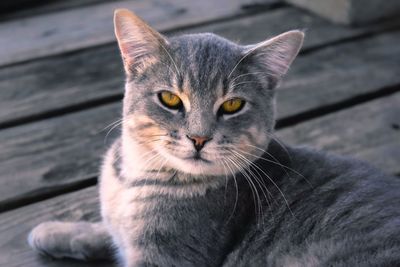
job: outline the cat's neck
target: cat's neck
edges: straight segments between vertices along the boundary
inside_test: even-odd
[[[171,187],[172,193],[184,196],[187,195],[204,195],[209,188],[218,188],[225,185],[225,180],[228,177],[223,177],[199,175],[192,175],[173,168],[166,163],[168,162],[155,151],[127,136],[125,139],[123,133],[119,150],[121,155],[118,155],[120,163],[120,175],[125,182],[133,185],[135,184],[140,185],[141,183],[162,185],[166,187]]]

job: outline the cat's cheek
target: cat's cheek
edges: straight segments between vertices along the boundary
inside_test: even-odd
[[[263,146],[267,144],[268,140],[265,130],[261,130],[260,127],[252,126],[248,130],[252,138],[256,143],[252,145],[260,146]]]

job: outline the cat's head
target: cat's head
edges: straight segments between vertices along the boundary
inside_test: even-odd
[[[291,31],[254,45],[241,46],[213,34],[203,34],[185,35],[168,39],[150,27],[139,18],[127,10],[116,10],[114,19],[115,30],[122,56],[127,77],[124,102],[124,120],[123,127],[128,138],[164,158],[166,166],[191,174],[218,175],[237,171],[261,155],[268,145],[274,126],[275,115],[274,90],[296,56],[303,42],[303,33],[299,31]]]

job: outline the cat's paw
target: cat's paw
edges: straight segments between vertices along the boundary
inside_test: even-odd
[[[84,255],[78,251],[72,251],[71,244],[74,237],[78,234],[75,228],[72,224],[59,222],[46,222],[40,224],[33,229],[30,233],[28,237],[28,242],[31,247],[36,251],[40,253],[51,257],[58,258],[68,258],[85,259]]]
[[[71,258],[80,260],[99,259],[106,259],[110,258],[110,246],[111,240],[107,232],[98,224],[94,224],[83,222],[78,223],[56,222],[45,222],[35,227],[30,233],[28,237],[28,243],[34,250],[42,254],[55,258]]]

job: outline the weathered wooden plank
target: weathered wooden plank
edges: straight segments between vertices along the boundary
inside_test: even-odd
[[[399,68],[400,60],[400,46],[395,45],[400,39],[400,30],[392,33],[378,36],[373,38],[349,43],[344,45],[333,46],[303,57],[299,57],[293,66],[288,76],[284,81],[278,95],[278,101],[280,104],[278,108],[279,118],[286,118],[291,116],[331,105],[372,93],[380,91],[385,88],[400,86],[400,72]]]
[[[80,0],[58,1],[51,1],[41,0],[33,2],[29,0],[4,0],[0,2],[0,21],[15,19],[23,17],[32,16],[45,13],[51,12],[83,6],[94,4],[107,1],[108,0]]]
[[[317,0],[286,0],[286,1],[294,4],[311,11],[335,22],[347,24],[360,24],[378,20],[379,19],[398,15],[400,11],[400,2],[396,0],[388,0],[384,1],[378,0],[371,0],[367,1],[363,0],[327,0],[323,1]]]
[[[120,104],[118,103],[67,115],[36,123],[32,123],[21,127],[11,128],[0,132],[0,210],[5,209],[10,202],[12,203],[25,195],[34,196],[48,192],[49,188],[72,184],[82,180],[97,176],[99,163],[102,155],[107,146],[105,136],[107,132],[105,128],[120,117]]]
[[[128,8],[133,10],[156,28],[160,30],[165,30],[234,16],[247,13],[246,9],[241,8],[246,4],[256,3],[251,0],[222,0],[217,2],[210,0],[199,1],[169,0],[160,1],[156,0],[137,0],[133,1],[110,1],[98,5],[56,12],[39,16],[25,18],[0,24],[0,36],[4,36],[0,40],[0,66],[64,52],[71,51],[97,45],[114,42],[114,35],[112,22],[113,10],[117,8]],[[264,0],[265,6],[276,4],[278,0]]]
[[[10,125],[16,122],[40,116],[56,110],[115,97],[122,94],[123,77],[121,60],[115,44],[108,46],[103,46],[64,56],[57,56],[7,68],[0,69],[0,127]],[[324,57],[325,51],[318,52],[316,56],[301,58],[296,61],[290,74],[283,85],[284,88],[302,87],[316,93],[325,94],[327,89],[315,88],[321,84],[338,83],[343,82],[344,87],[340,94],[335,93],[323,103],[336,101],[345,97],[350,97],[358,94],[358,90],[365,92],[390,84],[397,83],[399,76],[394,74],[396,68],[387,69],[385,74],[380,67],[375,68],[387,77],[376,79],[375,87],[369,87],[370,83],[365,80],[365,68],[375,69],[374,64],[391,65],[395,60],[391,53],[395,54],[399,49],[391,44],[399,41],[397,35],[393,37],[383,37],[388,43],[383,43],[380,39],[362,42],[368,49],[379,50],[380,58],[374,59],[373,55],[365,54],[358,48],[358,44],[330,48],[328,55]],[[312,17],[293,8],[285,8],[259,15],[232,21],[219,23],[204,27],[192,28],[191,32],[211,31],[244,43],[251,43],[260,41],[268,35],[276,34],[294,28],[308,28],[305,49],[309,49],[347,38],[352,38],[382,29],[373,27],[352,29],[332,25],[318,18]],[[283,117],[318,106],[319,102],[308,101],[287,114],[282,113]],[[329,72],[329,60],[335,60],[335,52],[340,54],[341,65],[333,72]],[[361,68],[357,67],[352,69],[358,75],[346,75],[347,71],[339,71],[349,65],[354,66],[353,60],[356,56]],[[307,81],[309,77],[303,75],[303,79],[298,78],[305,72],[316,77]],[[335,74],[341,72],[342,79],[336,80]],[[322,70],[327,71],[323,74],[318,73]],[[383,44],[382,49],[376,46]],[[351,87],[356,89],[347,90]],[[346,79],[352,81],[350,84]]]
[[[73,183],[96,175],[98,159],[104,148],[99,140],[104,136],[94,134],[113,120],[118,119],[119,105],[113,106],[109,110],[104,107],[49,120],[34,124],[9,129],[0,133],[0,172],[0,184],[4,191],[0,202],[3,206],[29,194],[39,195],[53,187]],[[400,33],[397,32],[378,36],[370,39],[344,45],[336,46],[337,50],[328,48],[299,59],[298,64],[303,67],[294,68],[292,72],[293,80],[287,90],[283,90],[280,96],[280,117],[321,106],[375,90],[381,86],[394,85],[398,80],[396,59],[397,48],[389,45],[398,42]],[[89,68],[76,69],[76,76],[83,72],[86,77],[84,88],[92,88],[94,95],[97,89],[111,85],[96,80],[90,77],[89,73],[99,71],[95,76],[104,75],[108,78],[109,73]],[[39,105],[56,100],[61,103],[70,97],[68,91],[54,99],[53,95],[44,93],[41,100],[35,103]],[[53,75],[56,65],[51,65],[49,69],[40,72],[47,74],[37,87],[46,87],[47,79],[53,79]],[[22,85],[30,85],[33,81],[23,80],[25,73],[21,73],[15,77],[21,77]],[[122,77],[110,78],[110,84],[114,83],[122,85]],[[30,95],[26,95],[17,89],[16,93],[20,94],[21,99]],[[337,77],[331,73],[339,73],[340,83],[336,82]],[[74,72],[70,72],[70,79],[74,81]],[[106,58],[105,54],[101,57],[88,57],[88,59],[101,58]],[[348,70],[347,66],[353,67],[359,71]],[[82,152],[78,149],[89,147]],[[341,56],[337,56],[336,51],[340,51]],[[62,76],[69,73],[61,71]],[[35,75],[33,72],[30,78],[34,79]],[[75,92],[79,94],[78,88],[74,88]],[[329,64],[332,60],[336,64]],[[324,51],[328,51],[324,57]],[[107,65],[113,65],[112,61]],[[291,81],[290,76],[287,85]],[[81,94],[87,96],[86,92]],[[312,92],[309,88],[314,88]]]
[[[41,194],[50,187],[73,183],[96,175],[99,157],[104,149],[102,142],[104,134],[100,133],[101,129],[119,117],[119,104],[94,109],[19,127],[7,129],[0,132],[0,202],[4,207],[10,200],[14,200],[26,194]],[[387,45],[398,42],[400,33],[379,36],[370,40],[337,47],[343,53],[339,56],[328,47],[328,56],[324,57],[322,51],[300,59],[298,63],[298,70],[293,72],[294,77],[293,81],[289,80],[287,84],[293,84],[280,94],[279,105],[280,113],[286,115],[317,105],[325,105],[333,100],[339,100],[372,90],[398,79],[396,61]],[[353,58],[366,50],[371,51],[360,57]],[[59,102],[64,101],[65,97],[60,96]],[[108,85],[94,83],[99,87]],[[336,76],[331,73],[341,74]],[[122,84],[122,78],[118,82]],[[336,58],[342,59],[337,62]]]
[[[337,112],[291,127],[278,131],[278,137],[288,143],[310,145],[317,148],[343,154],[350,154],[367,161],[391,174],[400,174],[400,93],[396,93],[370,102]]]
[[[345,154],[352,154],[367,160],[390,173],[399,173],[400,146],[399,129],[394,129],[391,125],[400,123],[399,115],[400,111],[400,93],[396,94],[310,121],[288,129],[279,131],[277,135],[284,140],[296,144],[305,143],[320,148]],[[96,189],[93,187],[20,208],[16,210],[0,214],[0,266],[14,267],[21,266],[37,267],[42,266],[68,266],[69,262],[59,261],[55,263],[45,258],[39,256],[29,249],[25,240],[30,229],[38,223],[49,220],[64,220],[68,221],[85,220],[98,220],[98,206]],[[79,266],[94,266],[89,264],[76,265]]]
[[[16,66],[0,69],[0,125],[6,125],[15,120],[22,120],[27,117],[34,117],[55,110],[78,105],[81,105],[122,94],[124,78],[119,52],[116,45],[111,47],[100,47],[94,50],[89,50],[82,53],[74,54],[67,57],[63,56],[58,56],[54,58],[36,61],[20,66]]]
[[[2,214],[0,229],[0,266],[5,267],[18,267],[22,266],[37,267],[67,267],[71,266],[84,267],[108,267],[113,265],[110,263],[84,263],[76,261],[57,261],[38,255],[29,249],[27,242],[27,234],[29,229],[41,222],[48,220],[66,220],[75,221],[80,220],[95,221],[100,219],[98,209],[97,194],[96,189],[93,187],[70,194],[69,194],[22,208],[11,212]]]
[[[176,33],[189,33],[194,31],[199,32],[213,32],[221,35],[229,39],[245,44],[255,43],[288,30],[298,29],[305,30],[306,36],[304,46],[305,49],[311,49],[315,47],[363,35],[379,32],[386,29],[395,28],[400,28],[400,19],[390,21],[364,27],[351,28],[330,23],[325,20],[293,7],[283,7],[278,9],[255,15],[246,17],[232,21],[225,21],[191,29],[173,31]]]

